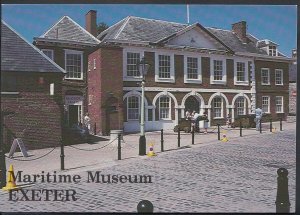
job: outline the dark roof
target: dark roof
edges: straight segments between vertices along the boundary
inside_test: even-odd
[[[112,26],[105,31],[98,35],[97,38],[100,38],[106,34],[102,41],[115,40],[133,41],[146,42],[156,42],[177,32],[183,29],[188,26],[188,25],[171,22],[164,21],[151,19],[147,19],[138,17],[128,16],[122,20],[118,23]]]
[[[95,45],[100,43],[100,41],[95,37],[83,28],[69,17],[68,16],[64,16],[46,32],[44,34],[37,38],[54,39],[64,41],[69,41],[82,43],[93,44]]]
[[[119,41],[128,42],[147,42],[154,43],[164,39],[170,37],[180,31],[189,26],[190,25],[165,21],[129,16],[119,22],[109,28],[97,36],[98,39],[101,39],[101,42],[111,42],[115,40]],[[256,47],[256,42],[259,40],[250,34],[247,35],[249,42],[246,44],[242,43],[236,35],[232,31],[220,29],[205,27],[210,32],[232,50],[235,52],[247,52],[267,55],[266,51],[260,49]]]
[[[297,64],[290,64],[289,71],[289,81],[292,82],[296,82],[297,80]]]
[[[2,20],[1,21],[1,71],[10,71],[33,72],[52,72],[65,73],[65,71],[34,46],[28,42],[20,35],[13,29]]]

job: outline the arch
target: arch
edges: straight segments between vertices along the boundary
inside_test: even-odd
[[[185,107],[185,103],[188,97],[190,96],[194,96],[198,101],[199,103],[200,101],[200,108],[204,108],[204,104],[205,105],[203,97],[198,93],[192,92],[191,92],[187,94],[183,97],[181,104],[181,107]]]
[[[130,91],[126,93],[123,97],[123,101],[127,98],[131,96],[139,96],[141,98],[142,95],[141,92],[134,90],[132,91]],[[148,105],[148,102],[146,97],[145,96],[144,103],[144,104],[147,109]]]
[[[220,92],[215,92],[217,93],[212,94],[208,102],[208,107],[211,107],[211,103],[214,98],[215,97],[219,96],[224,98],[226,104],[226,108],[228,108],[229,104],[229,102],[227,98],[224,94]]]
[[[175,104],[175,108],[178,108],[178,103],[176,98],[172,93],[165,91],[158,93],[154,98],[152,104],[155,108],[157,106],[155,106],[157,99],[161,96],[168,96],[172,98]]]
[[[238,93],[240,94],[237,94],[233,97],[232,102],[232,108],[235,108],[235,101],[236,101],[238,97],[242,97],[246,98],[246,99],[248,103],[248,109],[251,108],[251,102],[249,98],[246,94],[242,93]]]

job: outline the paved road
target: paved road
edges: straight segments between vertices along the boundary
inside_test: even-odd
[[[32,202],[20,201],[16,202],[8,201],[8,194],[0,190],[0,211],[19,211],[26,212],[32,211],[43,212],[48,211],[52,212],[63,211],[94,212],[136,212],[136,204],[143,199],[150,200],[154,206],[154,212],[275,212],[275,203],[277,187],[277,169],[282,166],[289,170],[289,190],[291,206],[291,212],[294,212],[295,200],[295,177],[296,155],[295,126],[289,129],[281,132],[233,138],[228,142],[213,142],[195,145],[190,148],[186,148],[160,153],[155,157],[141,157],[116,161],[107,167],[92,166],[67,171],[63,174],[79,174],[82,178],[79,183],[48,184],[44,183],[38,183],[30,188],[65,189],[75,189],[79,200],[75,201],[61,202],[48,201]],[[134,175],[152,175],[153,183],[87,183],[87,171],[99,171],[103,174]]]

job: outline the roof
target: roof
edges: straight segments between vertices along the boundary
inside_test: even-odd
[[[292,82],[296,82],[297,80],[297,64],[290,64],[289,71],[289,81]]]
[[[12,28],[1,19],[1,71],[10,71],[33,72],[51,72],[64,73],[66,72],[37,48],[27,41],[19,34]]]
[[[92,44],[96,45],[100,43],[100,41],[95,37],[83,28],[68,16],[63,16],[58,22],[54,24],[51,28],[38,38],[50,39],[54,40],[67,41],[83,43],[88,44]]]
[[[112,26],[105,31],[99,34],[96,38],[101,38],[103,37],[102,41],[116,40],[133,41],[146,42],[150,42],[154,43],[179,31],[188,26],[189,25],[177,23],[158,20],[136,17],[132,16],[128,16],[115,25]]]
[[[171,37],[175,34],[189,27],[190,25],[159,20],[149,19],[139,17],[129,16],[119,22],[104,31],[97,36],[98,39],[101,39],[101,42],[111,42],[115,41],[130,42],[141,42],[154,43],[167,38]],[[212,34],[211,36],[219,39],[224,44],[229,48],[235,52],[247,52],[260,54],[267,55],[266,51],[260,49],[256,47],[256,42],[260,40],[256,38],[250,34],[247,34],[248,40],[249,42],[246,44],[242,43],[238,37],[232,31],[228,30],[206,27],[205,28]],[[195,24],[200,25],[199,22]]]

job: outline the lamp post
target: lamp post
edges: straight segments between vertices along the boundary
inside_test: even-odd
[[[145,57],[143,56],[141,60],[137,65],[139,69],[139,71],[142,76],[141,89],[142,89],[141,104],[141,112],[140,129],[139,148],[139,155],[146,155],[146,146],[145,129],[145,123],[144,119],[145,113],[144,114],[145,106],[144,108],[145,86],[145,76],[147,73],[150,65],[145,62]]]

